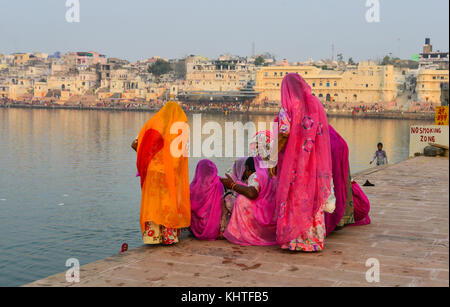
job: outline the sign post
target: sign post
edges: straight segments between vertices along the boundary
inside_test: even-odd
[[[436,107],[435,118],[435,125],[441,126],[444,125],[449,125],[449,107],[447,106],[438,106],[440,107]]]

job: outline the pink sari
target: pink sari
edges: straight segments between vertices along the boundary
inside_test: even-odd
[[[324,108],[318,99],[312,95],[310,86],[297,74],[287,74],[283,80],[281,94],[281,100],[283,108],[288,114],[291,120],[291,125],[289,137],[287,143],[279,155],[278,164],[278,176],[279,180],[276,200],[278,216],[277,227],[277,241],[281,246],[305,234],[311,227],[318,212],[323,210],[323,206],[326,202],[330,194],[330,186],[332,174],[330,143],[327,117]]]
[[[223,186],[219,179],[217,167],[211,160],[203,159],[197,165],[195,175],[190,187],[191,211],[191,229],[196,238],[203,240],[216,240],[219,235],[221,215],[222,215],[222,208]]]
[[[275,197],[276,187],[274,181],[269,177],[268,170],[260,167],[261,159],[255,156],[255,162],[256,174],[259,184],[259,194],[257,199],[251,200],[242,195],[238,196],[235,203],[230,222],[224,233],[224,237],[231,242],[238,245],[247,246],[263,246],[276,245],[276,206]]]
[[[332,167],[334,188],[334,192],[336,200],[336,210],[331,214],[325,212],[325,220],[327,236],[333,232],[344,216],[346,207],[347,193],[347,180],[349,180],[349,151],[347,143],[331,125],[329,125],[330,141],[332,153]]]
[[[354,211],[355,223],[349,226],[362,226],[370,224],[371,220],[369,216],[370,208],[370,203],[367,197],[361,188],[356,182],[352,182],[353,201],[354,205]]]

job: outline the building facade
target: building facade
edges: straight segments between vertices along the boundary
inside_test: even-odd
[[[435,105],[439,105],[441,102],[441,96],[443,87],[449,82],[449,70],[430,70],[420,69],[417,78],[417,88],[416,86],[417,100],[420,102],[429,102]]]
[[[219,92],[238,91],[246,86],[251,79],[255,72],[254,65],[248,64],[246,60],[242,58],[236,58],[223,56],[216,60],[210,60],[200,57],[196,57],[192,60],[186,62],[186,86],[185,90],[190,91],[204,91]]]
[[[256,80],[255,91],[260,93],[254,102],[256,105],[269,104],[279,105],[281,100],[281,84],[285,75],[289,73],[296,73],[302,76],[311,87],[313,95],[314,95],[324,102],[349,104],[362,103],[389,102],[395,100],[397,92],[397,86],[395,76],[394,67],[390,65],[380,66],[368,61],[366,62],[361,62],[358,66],[345,71],[327,70],[323,70],[315,66],[278,66],[264,67],[259,70],[256,75]]]

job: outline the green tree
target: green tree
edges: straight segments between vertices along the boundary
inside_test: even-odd
[[[381,65],[390,65],[391,63],[391,57],[387,55],[383,58],[383,59],[381,63]]]
[[[355,63],[352,57],[350,57],[348,61],[348,64],[351,65],[355,65]]]
[[[344,58],[342,53],[338,53],[340,54],[337,54],[337,58],[338,62],[343,62],[343,58]]]
[[[255,60],[254,62],[255,66],[261,66],[265,63],[265,59],[261,56],[258,56]]]
[[[149,72],[153,74],[155,76],[159,78],[159,77],[172,71],[172,67],[169,62],[166,61],[161,59],[158,59],[156,62],[149,66],[148,71]]]

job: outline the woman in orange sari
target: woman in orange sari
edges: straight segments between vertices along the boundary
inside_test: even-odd
[[[141,180],[141,186],[142,192],[141,201],[140,222],[144,244],[173,244],[179,242],[180,230],[190,226],[191,216],[189,184],[188,161],[186,149],[188,137],[187,117],[179,105],[173,101],[167,103],[144,125],[132,146],[137,152],[137,167]]]

